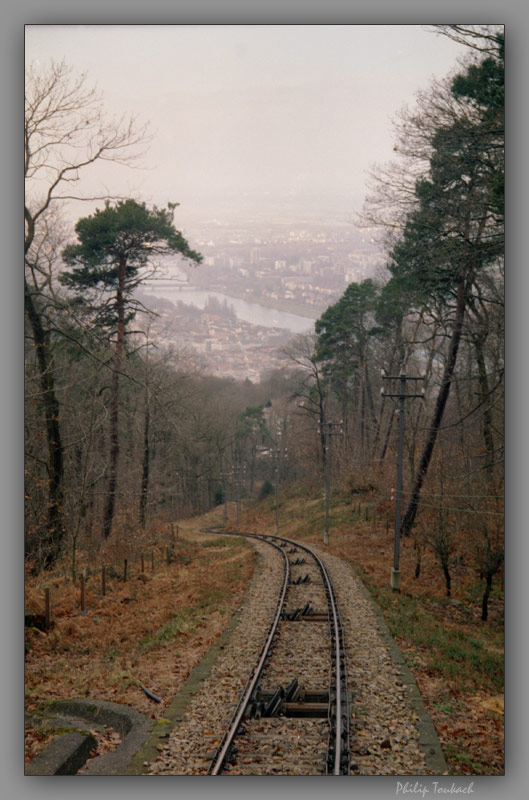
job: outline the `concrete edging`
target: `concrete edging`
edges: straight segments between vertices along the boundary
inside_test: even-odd
[[[57,700],[51,702],[47,707],[47,718],[56,719],[59,724],[68,726],[68,719],[73,728],[87,722],[100,726],[110,726],[122,735],[122,742],[116,749],[96,758],[88,766],[85,775],[116,775],[123,774],[123,767],[141,745],[150,731],[152,724],[151,720],[128,706],[115,703],[87,698],[83,699]],[[76,769],[68,774],[75,774],[88,758],[89,750],[82,764],[77,764]]]
[[[47,747],[32,760],[25,770],[25,776],[40,776],[73,775],[86,763],[91,751],[96,744],[96,740],[92,734],[83,734],[79,732],[73,732],[60,735]]]

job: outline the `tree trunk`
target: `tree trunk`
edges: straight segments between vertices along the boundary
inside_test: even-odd
[[[366,428],[365,411],[366,402],[365,397],[365,386],[362,376],[359,379],[359,395],[360,435],[359,458],[360,463],[363,465],[365,446],[365,432]]]
[[[110,433],[110,448],[109,475],[103,523],[103,533],[107,540],[111,535],[115,510],[115,501],[118,477],[119,449],[119,387],[124,345],[125,325],[124,293],[125,285],[126,261],[125,257],[121,257],[119,265],[117,294],[116,296],[118,315],[116,350],[111,386]]]
[[[474,341],[474,345],[478,368],[478,379],[479,383],[481,400],[484,404],[482,421],[483,427],[483,436],[486,454],[485,469],[489,481],[492,481],[493,474],[494,452],[494,443],[492,433],[492,415],[489,400],[489,386],[487,373],[483,350],[484,340],[485,336],[478,336]]]
[[[446,594],[449,598],[451,595],[451,577],[448,565],[445,561],[442,564],[443,573],[445,578]]]
[[[397,354],[399,359],[398,363],[402,364],[404,360],[404,350],[402,342],[401,329],[402,321],[398,327],[396,333],[396,343],[391,356],[389,364],[389,373],[391,374],[394,367],[395,354]],[[392,404],[387,428],[379,458],[379,469],[382,467],[386,454],[389,443],[395,412],[395,406]],[[384,397],[381,404],[378,423],[377,436],[373,448],[373,460],[375,457],[375,449],[382,428],[383,414],[386,402]]]
[[[415,543],[417,551],[415,571],[414,575],[416,580],[420,577],[422,558],[422,551],[421,544],[416,541]]]
[[[341,412],[344,428],[344,433],[345,441],[347,441],[349,432],[348,419],[348,364],[346,359],[343,364],[343,373],[342,377],[343,381],[342,408]]]
[[[392,428],[395,415],[395,408],[393,407],[391,408],[386,433],[383,445],[379,459],[379,467],[381,467],[385,458],[385,457],[389,443]]]
[[[149,401],[147,396],[146,401],[144,424],[142,477],[140,499],[139,520],[142,527],[145,528],[146,518],[146,511],[148,495],[150,464],[150,444],[149,439],[150,417]]]
[[[378,438],[378,422],[374,404],[371,383],[369,376],[367,357],[364,361],[364,380],[366,389],[367,405],[370,417],[370,424],[367,431],[373,431],[373,438]],[[370,436],[368,436],[368,452],[371,452]]]
[[[486,585],[482,600],[482,606],[481,621],[487,621],[488,617],[488,602],[492,587],[492,572],[488,571],[486,574]]]
[[[48,507],[44,567],[49,567],[55,562],[60,553],[65,534],[63,518],[63,488],[64,462],[59,420],[59,403],[56,396],[50,356],[48,339],[32,297],[29,286],[24,280],[24,295],[25,309],[32,329],[36,350],[37,361],[39,369],[48,448]]]
[[[433,417],[415,477],[409,500],[401,525],[401,535],[409,535],[415,521],[420,493],[426,476],[447,402],[449,395],[462,332],[468,293],[471,282],[460,277],[457,289],[457,301],[454,325],[449,348],[449,352],[445,367],[441,385],[435,406]]]
[[[321,459],[322,471],[326,470],[325,469],[326,459],[326,447],[325,424],[325,412],[323,398],[320,392],[319,399],[319,406],[318,410],[319,416],[319,434],[321,453]]]

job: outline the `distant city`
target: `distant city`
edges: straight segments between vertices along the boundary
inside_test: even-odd
[[[203,255],[203,263],[195,268],[175,259],[166,261],[153,279],[145,283],[140,296],[143,303],[160,314],[152,326],[162,344],[187,344],[197,352],[205,369],[212,374],[258,382],[262,374],[286,364],[280,349],[298,332],[309,331],[314,321],[331,305],[337,301],[351,282],[375,276],[381,262],[380,251],[368,232],[360,231],[347,222],[318,223],[313,220],[286,222],[240,221],[236,224],[214,220],[195,224],[184,233],[192,245]]]

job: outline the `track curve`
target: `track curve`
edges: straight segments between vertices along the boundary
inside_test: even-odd
[[[319,569],[327,602],[327,613],[331,640],[330,657],[331,665],[329,685],[327,717],[329,728],[326,763],[326,774],[340,775],[349,774],[349,707],[345,650],[343,629],[332,583],[322,560],[307,546],[283,537],[242,532],[228,534],[258,539],[276,548],[283,556],[283,577],[273,618],[258,658],[251,670],[232,717],[208,770],[211,775],[220,774],[234,752],[234,744],[242,729],[241,725],[251,701],[255,694],[265,666],[269,661],[275,644],[280,620],[285,618],[285,603],[291,575],[290,564],[285,548],[291,546],[290,552],[301,550],[312,558]],[[221,528],[202,529],[202,533],[227,535],[226,531]]]

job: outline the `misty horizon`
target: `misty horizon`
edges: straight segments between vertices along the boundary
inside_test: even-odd
[[[361,210],[372,167],[394,157],[392,121],[405,105],[413,105],[417,91],[427,89],[433,77],[442,78],[455,69],[464,47],[419,25],[238,25],[136,25],[27,25],[26,30],[26,63],[45,69],[52,60],[65,63],[76,74],[86,74],[87,86],[96,86],[110,116],[132,115],[140,124],[147,122],[153,135],[140,168],[129,170],[106,162],[84,172],[82,185],[86,193],[128,196],[161,206],[177,201],[177,225],[212,212],[246,216],[279,213],[297,216],[323,214],[343,220]],[[86,215],[86,205],[77,216]]]

